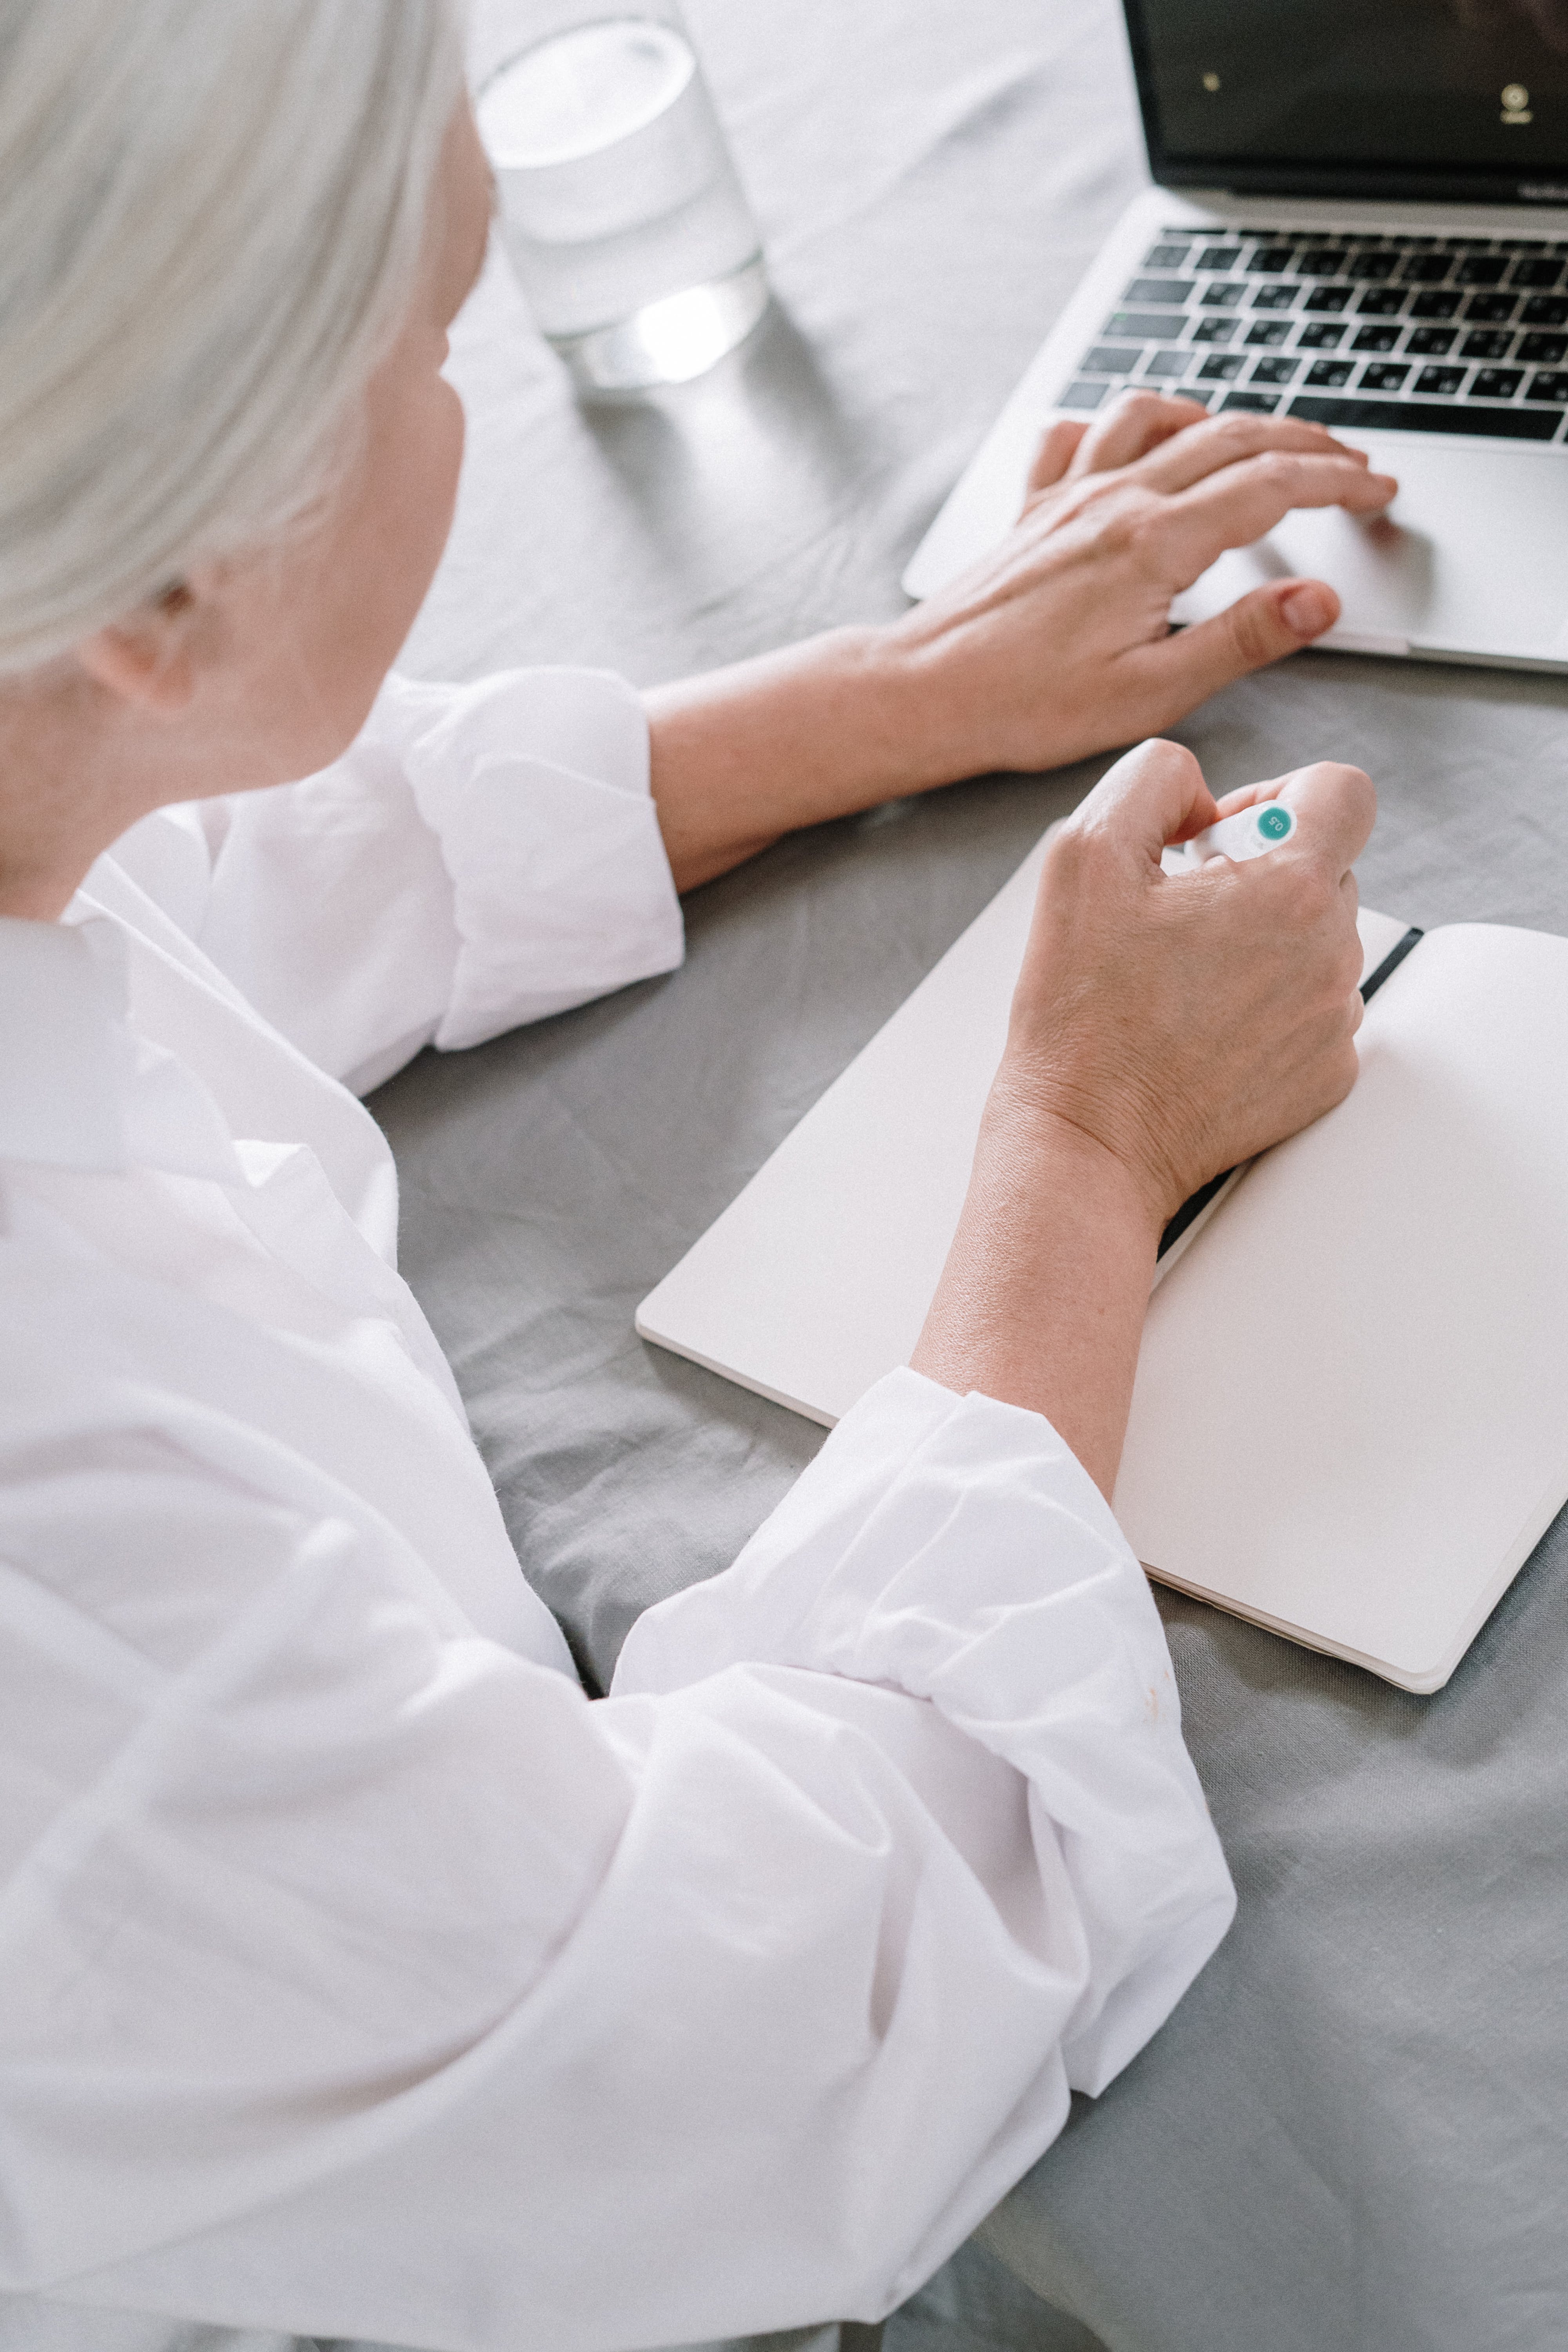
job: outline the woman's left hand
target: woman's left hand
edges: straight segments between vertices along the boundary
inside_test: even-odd
[[[891,624],[840,630],[649,694],[653,792],[677,886],[684,890],[731,866],[789,830],[993,770],[1037,772],[1167,730],[1213,691],[1310,642],[1338,618],[1338,599],[1324,583],[1286,579],[1253,591],[1215,619],[1173,633],[1171,603],[1226,550],[1258,541],[1295,508],[1339,506],[1358,516],[1381,512],[1398,487],[1318,425],[1237,411],[1214,418],[1191,402],[1136,393],[1088,427],[1062,420],[1044,437],[1022,518],[1001,545],[939,594]]]
[[[1193,402],[1133,393],[1089,426],[1061,420],[1043,438],[1020,522],[994,551],[895,626],[889,635],[921,681],[933,750],[953,774],[1047,768],[1168,728],[1217,688],[1311,642],[1338,619],[1339,599],[1324,582],[1287,578],[1252,591],[1215,618],[1173,633],[1170,606],[1225,551],[1260,539],[1293,509],[1339,505],[1356,516],[1380,513],[1398,487],[1317,425],[1237,411],[1211,418]]]

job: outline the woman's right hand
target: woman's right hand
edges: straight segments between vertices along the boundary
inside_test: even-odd
[[[912,1363],[932,1380],[1045,1412],[1109,1497],[1114,1486],[1160,1233],[1179,1204],[1209,1178],[1309,1123],[1342,1098],[1355,1080],[1361,958],[1352,866],[1372,830],[1375,795],[1361,771],[1322,763],[1215,803],[1191,752],[1157,740],[1118,762],[1058,834],[1047,855],[1004,1056],[988,1103],[961,1223]],[[1216,859],[1194,872],[1165,876],[1160,854],[1240,804],[1276,794],[1294,809],[1300,824],[1288,845],[1244,866]]]
[[[998,1087],[1076,1126],[1116,1156],[1147,1192],[1153,1213],[1166,1219],[1203,1182],[1309,1123],[1342,1099],[1354,1083],[1362,962],[1353,866],[1373,829],[1376,796],[1362,771],[1323,762],[1214,802],[1194,754],[1172,742],[1149,741],[1121,760],[1058,834],[1046,862]],[[1274,796],[1296,812],[1299,828],[1286,845],[1244,866],[1216,859],[1190,873],[1165,875],[1160,854],[1236,808]]]

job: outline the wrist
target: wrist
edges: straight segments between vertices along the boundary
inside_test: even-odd
[[[1112,1494],[1161,1227],[1143,1187],[1104,1144],[1000,1078],[987,1106],[961,1223],[911,1363],[916,1370],[961,1394],[973,1390],[1044,1414],[1109,1497]]]
[[[927,713],[917,674],[900,655],[892,627],[868,625],[834,630],[778,651],[650,691],[644,698],[650,728],[652,791],[679,887],[690,887],[791,830],[853,814],[951,779],[939,761],[933,765]]]
[[[834,807],[826,814],[867,808],[939,787],[979,769],[957,757],[940,679],[927,648],[911,640],[901,622],[835,629],[789,650],[781,659],[797,665],[795,688],[816,711],[816,736],[832,755],[824,777]]]
[[[992,699],[976,676],[966,677],[947,634],[932,632],[921,609],[870,633],[876,642],[860,649],[864,672],[874,680],[873,695],[894,717],[903,763],[902,793],[922,792],[1008,767],[1005,748],[993,725]]]
[[[988,1099],[982,1132],[990,1128],[1014,1151],[1026,1154],[1037,1166],[1050,1169],[1058,1184],[1073,1188],[1078,1197],[1097,1199],[1126,1227],[1129,1239],[1157,1250],[1160,1234],[1181,1201],[1172,1199],[1169,1177],[1121,1139],[1109,1136],[1080,1117],[1068,1089],[1056,1089],[1010,1055],[1004,1055]]]

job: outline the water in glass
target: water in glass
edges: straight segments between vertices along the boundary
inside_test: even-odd
[[[768,299],[757,231],[735,173],[695,55],[677,25],[624,16],[579,25],[523,52],[491,76],[479,95],[478,122],[499,182],[506,245],[539,324],[587,389],[614,389],[681,380],[700,373],[751,330]]]

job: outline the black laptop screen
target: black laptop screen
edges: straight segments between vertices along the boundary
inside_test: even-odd
[[[1559,204],[1568,203],[1568,0],[1126,0],[1155,176],[1180,184],[1355,194],[1412,193]]]

